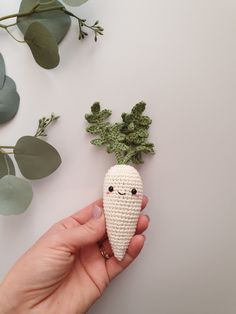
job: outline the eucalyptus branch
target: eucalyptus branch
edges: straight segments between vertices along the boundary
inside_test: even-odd
[[[46,128],[51,124],[57,120],[58,120],[59,116],[54,116],[56,115],[52,113],[50,118],[48,118],[44,117],[39,120],[38,124],[38,128],[34,136],[37,137],[43,136],[47,136],[46,132]]]
[[[14,149],[14,146],[0,146],[0,150],[3,149]]]
[[[15,153],[13,152],[9,152],[1,151],[0,154],[6,155],[13,154]]]
[[[99,25],[99,21],[97,21],[92,25],[87,24],[85,19],[80,18],[73,13],[67,10],[61,1],[49,0],[43,3],[39,0],[27,11],[23,11],[23,2],[21,2],[20,10],[18,13],[12,14],[6,16],[0,17],[0,29],[4,30],[16,41],[20,43],[26,43],[29,47],[35,60],[38,64],[40,66],[46,69],[52,69],[59,65],[60,59],[58,46],[67,33],[70,27],[72,18],[75,18],[78,24],[79,34],[78,39],[80,40],[89,35],[88,29],[94,34],[95,41],[97,41],[99,35],[103,35],[104,29]],[[23,35],[23,38],[18,38],[9,28],[16,25]],[[2,23],[1,22],[15,17],[15,21],[13,21]]]
[[[13,18],[26,17],[31,15],[35,13],[50,12],[48,11],[62,10],[66,8],[63,5],[50,7],[43,7],[43,4],[39,3],[37,3],[32,9],[26,12],[18,13],[13,14],[2,17],[0,17],[0,22],[4,20],[10,19]],[[16,25],[18,23],[14,23],[9,25],[0,24],[0,28],[7,29],[8,27]],[[50,2],[46,3],[49,4]],[[42,8],[39,7],[42,6]]]
[[[98,25],[99,23],[99,21],[97,21],[92,25],[90,25],[86,24],[86,19],[82,19],[75,15],[71,12],[65,9],[63,9],[64,13],[68,14],[68,15],[73,17],[78,20],[79,28],[79,40],[84,39],[87,35],[88,37],[88,33],[83,30],[83,27],[92,30],[94,33],[94,38],[96,42],[97,40],[98,35],[103,35],[103,33],[104,29],[100,26]]]
[[[40,5],[40,3],[37,3],[32,9],[26,12],[18,13],[13,14],[5,16],[0,18],[0,22],[4,20],[5,20],[17,17],[25,17],[30,15],[36,12],[36,10]]]

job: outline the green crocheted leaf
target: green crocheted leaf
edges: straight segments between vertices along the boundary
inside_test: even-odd
[[[112,113],[111,112],[110,110],[105,110],[107,109],[97,112],[99,113],[86,114],[85,116],[85,120],[86,118],[87,122],[92,123],[100,123],[110,117]]]
[[[122,116],[121,115],[123,121],[128,124],[133,122],[134,118],[135,117],[131,114],[123,113]]]
[[[128,145],[127,145],[123,143],[117,143],[115,146],[115,151],[119,152],[126,151],[129,149]]]
[[[121,142],[125,141],[126,137],[124,134],[120,134],[118,135],[117,136],[117,141]]]
[[[134,122],[130,122],[132,123],[129,123],[128,127],[128,131],[134,131],[135,127],[135,126]]]
[[[88,132],[92,134],[99,134],[103,132],[109,124],[107,121],[106,123],[102,123],[97,125],[95,124],[93,124],[86,129],[87,131]]]
[[[139,120],[139,124],[143,126],[149,126],[152,122],[152,120],[147,116],[141,116]]]
[[[87,132],[91,133],[92,134],[96,134],[100,133],[100,127],[98,125],[94,124],[95,125],[92,125],[88,127],[87,126],[87,130],[86,128]]]
[[[134,164],[140,164],[144,163],[143,159],[142,158],[142,154],[139,152],[135,154],[131,159]]]
[[[100,103],[99,102],[95,102],[92,106],[91,108],[91,112],[94,114],[96,114],[100,112]]]
[[[144,112],[146,105],[144,102],[139,102],[141,103],[137,103],[132,109],[132,113],[136,115],[140,115]]]
[[[142,115],[145,109],[146,104],[144,102],[140,102],[133,107],[130,113],[122,113],[122,123],[117,123],[103,122],[111,115],[111,111],[106,109],[102,110],[99,103],[94,103],[91,109],[91,113],[85,115],[85,119],[91,124],[86,130],[92,134],[96,134],[98,137],[92,140],[91,143],[98,146],[105,145],[108,153],[114,153],[118,164],[126,164],[130,162],[137,164],[143,163],[143,154],[154,153],[154,144],[147,142],[149,134],[148,129],[152,122],[152,120],[147,116]]]
[[[134,133],[131,133],[126,136],[126,141],[131,144],[135,144],[140,145],[143,141],[143,137],[139,136],[138,132]]]
[[[126,144],[122,143],[117,143],[119,142],[112,144],[108,144],[107,147],[107,151],[108,153],[117,152],[123,152],[128,150],[129,148]]]
[[[93,144],[97,146],[101,146],[106,142],[104,140],[97,138],[95,139],[94,139],[90,142]]]
[[[110,110],[105,109],[103,110],[99,113],[99,117],[100,121],[102,121],[110,117],[112,113]]]

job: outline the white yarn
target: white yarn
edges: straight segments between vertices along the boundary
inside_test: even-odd
[[[115,257],[120,261],[123,259],[130,242],[130,241],[135,233],[138,219],[140,214],[143,194],[143,187],[142,180],[138,172],[134,167],[127,165],[115,165],[108,170],[104,180],[104,193],[103,198],[107,232],[110,243]],[[137,189],[137,194],[131,194],[133,189]],[[112,186],[114,190],[109,193],[109,187]],[[126,195],[121,195],[117,192],[124,193]]]

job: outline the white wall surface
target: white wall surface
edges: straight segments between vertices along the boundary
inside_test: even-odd
[[[151,136],[157,147],[157,155],[147,159],[145,164],[140,170],[150,202],[146,211],[151,216],[151,225],[147,235],[146,245],[141,256],[132,266],[113,282],[102,298],[90,310],[89,314],[236,314],[236,255],[235,251],[236,197],[235,187],[236,177],[236,39],[236,2],[232,0],[118,0],[91,0],[81,8],[71,9],[92,22],[98,18],[105,29],[105,36],[95,44],[92,38],[78,43],[75,23],[60,46],[61,62],[59,67],[50,71],[41,68],[33,61],[29,47],[14,42],[5,32],[0,31],[1,51],[5,58],[8,74],[16,81],[21,98],[20,110],[16,118],[6,125],[0,127],[1,144],[14,144],[19,135],[33,134],[39,117],[54,112],[61,115],[61,119],[49,130],[49,140],[61,152],[63,164],[57,172],[45,179],[33,182],[35,197],[29,210],[20,216],[0,217],[0,275],[1,279],[21,254],[52,224],[100,196],[104,173],[115,160],[89,143],[90,138],[85,132],[84,114],[95,100],[99,100],[106,106],[114,110],[113,119],[118,119],[121,113],[141,99],[148,103],[147,111],[153,118]],[[17,11],[20,1],[14,0],[1,0],[0,16]],[[15,30],[14,35],[21,35]]]

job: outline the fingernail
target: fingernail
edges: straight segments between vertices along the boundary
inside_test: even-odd
[[[94,219],[99,219],[100,218],[102,214],[102,210],[99,206],[95,205],[93,209],[92,214]]]

